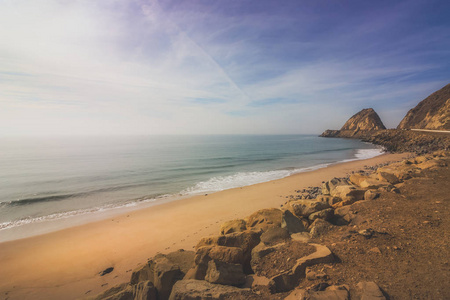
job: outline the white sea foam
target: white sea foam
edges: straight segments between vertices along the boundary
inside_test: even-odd
[[[158,199],[153,198],[151,199],[144,199],[136,201],[129,202],[122,204],[112,204],[93,208],[76,210],[52,214],[44,216],[36,217],[30,217],[17,220],[0,223],[0,231],[3,230],[24,225],[58,220],[65,219],[72,217],[94,213],[98,213],[112,210],[117,209],[128,208],[136,206],[140,203],[144,203],[153,202]]]
[[[306,172],[326,167],[330,164],[321,164],[315,166],[290,170],[283,170],[259,172],[241,172],[227,176],[219,176],[210,178],[209,180],[200,182],[189,188],[182,191],[181,194],[186,195],[191,195],[214,192],[261,183],[283,178],[297,173]],[[344,160],[340,162],[346,162],[367,159],[383,154],[384,149],[382,148],[370,149],[357,149],[354,158]]]
[[[290,170],[282,170],[259,172],[241,172],[227,176],[219,176],[210,178],[209,180],[200,182],[193,186],[181,192],[181,194],[188,195],[200,194],[208,192],[214,192],[261,183],[283,178],[297,173],[315,170],[321,168],[328,166],[328,164],[321,164],[319,165],[305,168],[301,168]]]

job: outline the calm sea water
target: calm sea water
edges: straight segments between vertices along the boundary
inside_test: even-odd
[[[263,182],[288,176],[295,173],[322,167],[335,162],[373,157],[381,153],[379,148],[355,140],[319,138],[311,135],[288,135],[284,136],[177,136],[52,138],[0,139],[0,232],[27,224],[36,224],[48,221],[135,205],[144,202],[157,202],[168,196],[206,193]]]

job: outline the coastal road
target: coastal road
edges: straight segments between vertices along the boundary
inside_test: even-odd
[[[434,130],[418,129],[409,129],[412,131],[426,132],[441,133],[445,133],[450,134],[450,131],[444,130]]]

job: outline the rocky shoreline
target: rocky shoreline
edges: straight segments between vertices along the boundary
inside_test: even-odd
[[[393,251],[400,253],[407,244],[397,243],[390,224],[388,220],[381,226],[380,221],[390,210],[386,208],[377,210],[366,209],[369,213],[364,217],[359,206],[376,206],[392,198],[407,199],[405,187],[415,179],[429,178],[436,183],[438,174],[448,175],[449,151],[438,151],[399,162],[358,171],[345,178],[337,178],[324,182],[322,186],[299,190],[280,208],[262,209],[243,219],[231,220],[223,223],[217,236],[202,238],[195,247],[195,251],[180,250],[166,254],[159,254],[148,260],[147,264],[133,271],[129,282],[112,288],[92,299],[330,299],[402,299],[404,294],[391,290],[382,274],[386,270],[372,268],[373,277],[358,270],[365,263],[355,266],[348,254],[358,249],[364,252],[353,253],[355,260],[367,259]],[[445,299],[444,282],[437,282],[442,286],[426,293],[433,293],[433,299]],[[409,287],[410,293],[417,295],[422,292]],[[376,242],[391,243],[395,246],[385,246]],[[387,260],[391,264],[403,263]],[[414,221],[415,216],[410,216],[410,221]],[[380,259],[380,264],[387,262]]]
[[[319,136],[324,137],[354,138],[377,145],[383,146],[388,151],[393,153],[400,152],[411,152],[419,155],[429,153],[440,150],[450,150],[450,134],[446,133],[425,132],[393,129],[388,129],[386,130],[364,130],[360,131],[346,130],[327,130]]]

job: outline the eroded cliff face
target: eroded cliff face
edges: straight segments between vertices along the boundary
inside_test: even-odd
[[[341,131],[349,130],[352,131],[358,131],[362,130],[366,131],[381,130],[386,129],[380,118],[376,112],[372,108],[368,108],[362,110],[356,114],[351,117],[344,125],[341,129]]]
[[[422,101],[415,107],[409,111],[397,127],[399,129],[419,129],[442,130],[450,130],[450,83],[441,89],[435,92]]]

